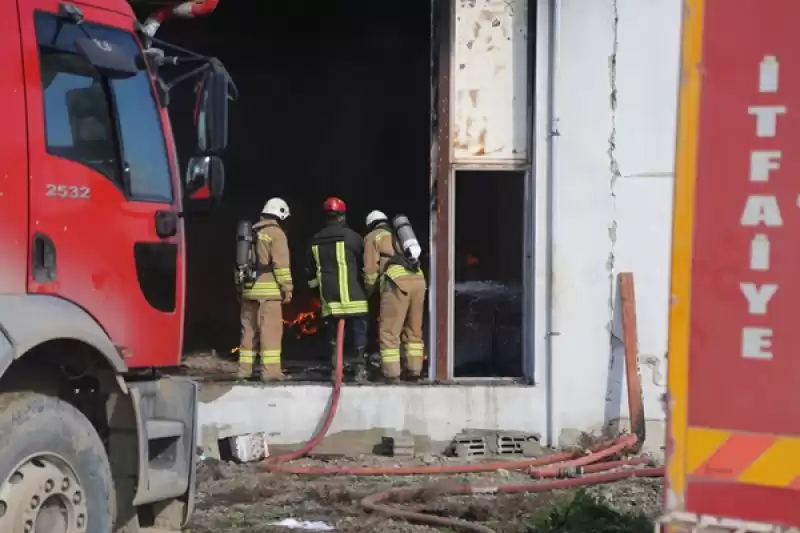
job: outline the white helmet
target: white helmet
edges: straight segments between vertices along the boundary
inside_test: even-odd
[[[290,210],[288,204],[283,199],[275,197],[268,200],[262,210],[262,214],[271,215],[276,217],[281,220],[284,220],[290,216]]]
[[[382,221],[388,222],[388,218],[384,212],[378,210],[374,210],[368,214],[366,218],[366,226],[368,227],[377,222]]]

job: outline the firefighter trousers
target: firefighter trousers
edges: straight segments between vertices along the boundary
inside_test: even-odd
[[[257,355],[261,357],[261,378],[266,381],[282,378],[281,363],[281,353],[283,330],[282,304],[280,300],[243,299],[241,310],[242,336],[239,348],[239,376],[246,379],[252,376],[254,361]],[[258,352],[256,348],[256,340],[258,340]]]
[[[366,315],[358,315],[354,316],[329,316],[325,318],[327,339],[332,351],[332,365],[335,370],[336,358],[337,334],[338,322],[340,318],[345,320],[345,341],[350,340],[357,353],[362,354],[365,352],[367,343],[368,319]],[[347,353],[345,350],[345,361],[352,358],[347,358]],[[362,361],[354,360],[354,362],[361,363]]]
[[[402,344],[405,350],[406,360],[406,371],[411,376],[419,376],[422,371],[424,351],[423,336],[423,322],[426,287],[424,277],[409,275],[393,279],[385,278],[381,292],[379,327],[379,337],[383,377],[393,379],[399,377],[401,373],[400,350]]]

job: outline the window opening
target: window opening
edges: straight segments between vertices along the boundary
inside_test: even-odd
[[[455,176],[454,295],[454,377],[523,377],[522,329],[523,325],[523,256],[524,172],[510,171],[458,171]]]
[[[82,29],[51,14],[37,12],[34,17],[39,48],[45,122],[47,152],[51,155],[80,163],[102,174],[134,200],[169,203],[174,199],[169,163],[160,116],[148,71],[143,70],[129,79],[102,79],[94,68],[75,51],[74,41],[87,36],[115,43],[134,57],[142,54],[134,35],[122,30],[85,22]]]

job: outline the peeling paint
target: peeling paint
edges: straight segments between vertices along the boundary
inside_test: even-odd
[[[528,28],[528,0],[458,0],[456,5],[453,82],[454,92],[454,115],[452,135],[453,162],[494,162],[527,161],[529,156],[528,89],[528,57],[529,53]]]
[[[612,0],[613,14],[613,24],[612,29],[613,39],[612,52],[609,58],[610,104],[611,114],[611,129],[608,141],[608,148],[607,153],[609,161],[609,170],[610,174],[609,189],[612,205],[612,218],[608,226],[608,233],[610,244],[609,254],[605,265],[608,277],[609,288],[608,293],[608,305],[609,321],[613,323],[614,313],[615,250],[617,239],[617,221],[616,182],[622,175],[616,155],[616,119],[618,99],[617,82],[617,57],[619,45],[619,13],[617,0]]]

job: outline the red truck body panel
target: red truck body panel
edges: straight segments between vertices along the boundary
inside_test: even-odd
[[[670,324],[669,379],[668,510],[787,526],[800,526],[800,402],[796,401],[800,379],[800,359],[793,351],[800,349],[800,245],[800,149],[800,3],[795,0],[742,0],[733,4],[727,0],[689,0],[684,13],[683,61],[673,240],[672,305]]]
[[[157,104],[150,75],[146,72],[139,73],[149,81],[149,93],[140,89],[133,97],[130,82],[120,82],[114,100],[120,148],[124,160],[132,156],[132,174],[140,187],[155,187],[147,182],[155,175],[166,176],[169,186],[161,185],[162,196],[157,198],[136,193],[132,184],[127,190],[90,165],[55,152],[68,144],[69,126],[48,128],[48,118],[61,120],[70,110],[68,85],[92,81],[91,75],[79,76],[59,72],[49,85],[52,96],[43,88],[36,16],[53,17],[58,11],[58,0],[21,0],[0,2],[0,19],[4,30],[0,37],[6,59],[0,75],[0,91],[4,121],[0,175],[0,211],[4,213],[0,231],[0,292],[52,294],[73,302],[91,314],[118,347],[130,368],[176,365],[180,362],[185,289],[183,220],[178,217],[176,234],[162,239],[156,232],[156,213],[177,215],[181,210],[181,187],[174,144],[167,112]],[[82,8],[89,33],[107,31],[141,48],[133,32],[135,20],[127,2],[94,0],[72,3]],[[35,238],[45,235],[56,252],[57,274],[53,280],[36,278],[31,265],[36,253]],[[152,148],[152,158],[144,157],[140,144]]]
[[[28,168],[25,106],[24,77],[20,37],[17,29],[18,19],[16,2],[3,0],[0,4],[0,48],[3,52],[3,67],[0,71],[0,100],[2,107],[3,127],[0,131],[0,214],[0,293],[20,294],[26,291],[28,247]]]

